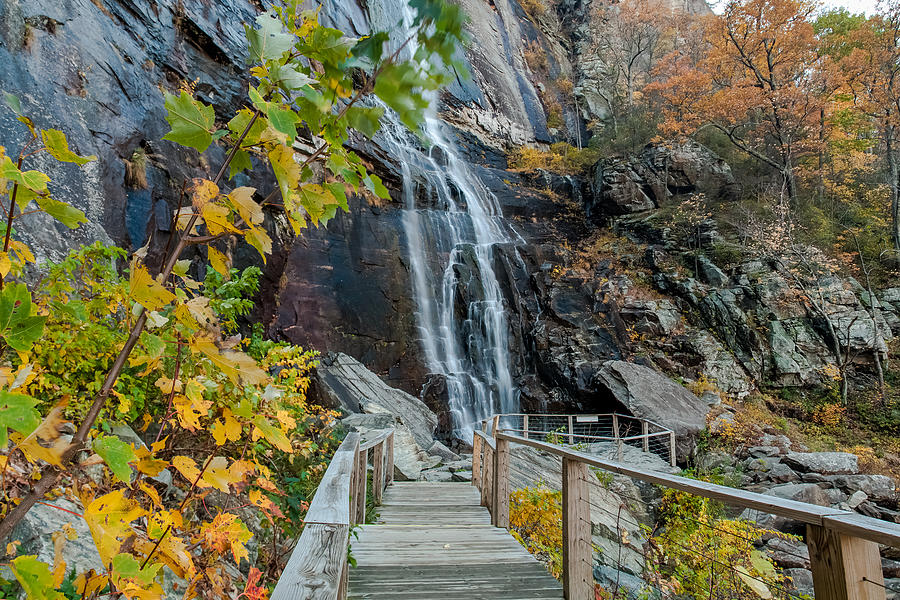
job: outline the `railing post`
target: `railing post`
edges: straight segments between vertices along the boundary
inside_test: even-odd
[[[589,472],[587,464],[563,457],[562,466],[562,490],[563,580],[564,596],[566,600],[591,600],[595,598],[593,582],[591,531],[589,508]]]
[[[524,416],[523,414],[523,436],[525,439],[529,439],[529,415],[525,414]]]
[[[615,412],[612,415],[612,428],[614,440],[618,440],[620,436],[619,429],[619,425],[618,416]]]
[[[496,449],[494,454],[493,487],[494,498],[492,516],[493,524],[497,527],[508,528],[509,524],[509,441],[505,439],[496,439]]]
[[[357,492],[356,505],[356,524],[365,524],[366,508],[367,472],[368,454],[368,450],[364,450],[357,453],[357,470],[356,474],[357,480],[356,488]]]
[[[473,434],[473,444],[472,467],[472,484],[480,489],[481,485],[482,455],[483,439],[478,434]]]
[[[642,448],[644,453],[649,453],[649,423],[644,420],[641,422],[642,430],[642,437],[643,435],[642,444]]]
[[[884,600],[886,596],[883,584],[882,564],[877,543],[837,532],[818,525],[807,525],[807,539],[816,600]]]
[[[493,492],[492,488],[493,478],[493,450],[489,443],[484,443],[483,448],[484,453],[482,473],[481,504],[487,508],[492,514],[492,508]]]
[[[676,454],[675,435],[673,431],[669,431],[669,441],[670,463],[671,466],[676,466]]]
[[[394,432],[391,430],[386,440],[386,461],[385,472],[386,486],[392,484],[394,480]]]
[[[573,416],[569,414],[568,419],[568,441],[569,445],[574,445],[573,428]]]
[[[492,437],[496,438],[496,435],[499,428],[499,425],[500,415],[494,415],[493,419],[492,420],[492,427],[491,431]]]
[[[384,478],[384,458],[385,440],[381,440],[373,449],[373,486],[374,498],[376,505],[381,505],[382,501],[385,481]]]

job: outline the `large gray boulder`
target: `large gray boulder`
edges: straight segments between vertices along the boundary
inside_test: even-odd
[[[612,398],[636,417],[645,418],[661,424],[673,430],[676,436],[676,455],[679,460],[684,460],[692,453],[699,433],[706,428],[706,419],[710,406],[685,388],[664,375],[644,366],[622,361],[608,361],[596,375],[597,381],[608,391]]]
[[[54,544],[52,535],[67,526],[72,527],[78,536],[74,540],[66,541],[63,552],[67,573],[73,569],[80,573],[93,569],[101,573],[104,568],[90,531],[84,519],[80,515],[85,511],[82,507],[64,498],[58,499],[35,505],[13,531],[9,539],[20,540],[22,544],[19,550],[20,555],[30,554],[36,555],[38,559],[52,565],[54,561]]]
[[[853,474],[858,472],[858,457],[854,454],[842,452],[816,452],[810,453],[792,452],[785,455],[781,460],[796,471],[804,473],[818,473],[824,475]]]
[[[354,358],[342,353],[329,353],[320,363],[316,371],[315,380],[319,400],[332,407],[339,408],[351,413],[343,422],[350,428],[363,433],[376,429],[395,428],[394,449],[395,479],[400,480],[418,480],[422,470],[432,467],[440,462],[440,458],[428,455],[428,450],[435,446],[434,432],[437,425],[437,417],[423,402],[403,391],[388,386],[376,375]]]

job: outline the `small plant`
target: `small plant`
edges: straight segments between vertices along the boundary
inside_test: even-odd
[[[510,520],[510,531],[514,537],[543,563],[554,577],[560,578],[562,573],[562,492],[550,489],[541,483],[537,486],[518,490],[510,494],[509,516]]]

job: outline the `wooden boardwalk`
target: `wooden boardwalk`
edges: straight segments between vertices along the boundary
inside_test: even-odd
[[[351,551],[358,564],[349,571],[349,598],[356,600],[415,600],[419,599],[460,600],[498,599],[503,600],[562,599],[561,584],[504,529],[492,526],[488,511],[480,505],[480,494],[475,487],[462,483],[395,483],[385,490],[378,523],[362,526],[357,539],[351,539]]]

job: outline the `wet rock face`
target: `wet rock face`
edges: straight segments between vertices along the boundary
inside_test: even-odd
[[[151,234],[165,237],[183,178],[203,175],[206,171],[194,155],[160,139],[168,130],[159,85],[172,90],[184,81],[196,81],[197,96],[214,106],[220,119],[238,105],[246,90],[243,22],[251,22],[260,9],[252,0],[212,3],[201,0],[167,3],[144,0],[61,1],[55,0],[13,0],[0,4],[0,89],[17,94],[39,127],[65,131],[73,148],[81,154],[96,154],[100,160],[82,169],[41,159],[33,167],[46,169],[55,182],[55,194],[85,211],[90,222],[73,232],[39,218],[23,220],[22,232],[40,257],[58,258],[70,248],[96,240],[111,241],[131,248],[143,245]],[[17,152],[26,132],[7,109],[0,111],[0,137],[10,153]],[[134,161],[137,149],[146,154],[147,189],[126,185],[126,161]],[[221,159],[214,149],[209,160],[216,165]]]

